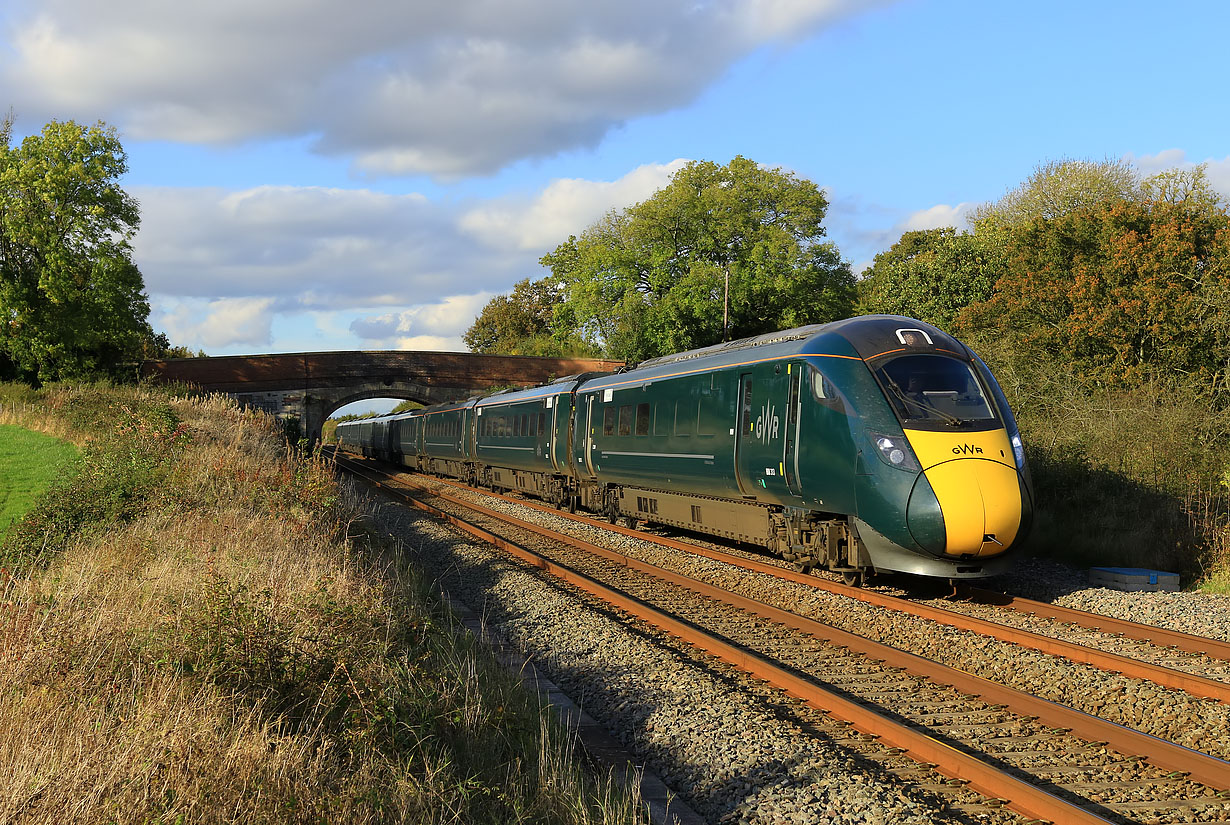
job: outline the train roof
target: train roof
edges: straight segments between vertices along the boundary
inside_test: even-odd
[[[885,315],[869,315],[760,335],[647,360],[630,370],[592,379],[585,383],[584,391],[605,387],[767,361],[797,356],[824,356],[867,361],[908,350],[944,352],[968,359],[969,351],[954,338],[930,324],[903,316]]]
[[[477,401],[476,406],[481,407],[506,404],[538,399],[570,393],[585,376],[580,374],[557,379],[550,384],[515,390],[508,390],[482,397]]]

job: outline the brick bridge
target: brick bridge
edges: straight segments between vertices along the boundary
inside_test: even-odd
[[[189,383],[206,391],[228,393],[244,405],[265,410],[282,419],[298,419],[303,435],[315,443],[320,437],[322,424],[329,415],[346,404],[372,398],[397,398],[429,404],[464,399],[493,387],[526,386],[544,383],[562,376],[592,371],[612,371],[623,366],[623,362],[591,359],[566,359],[442,352],[379,351],[339,352],[234,356],[146,361],[141,365],[141,377],[156,381]]]

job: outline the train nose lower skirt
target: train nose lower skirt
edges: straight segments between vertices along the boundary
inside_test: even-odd
[[[925,476],[935,495],[943,521],[946,540],[943,552],[953,556],[994,556],[1012,544],[1020,527],[1022,514],[1021,493],[1017,471],[999,462],[981,459],[959,459],[932,466],[925,471]],[[915,518],[915,511],[907,517]]]

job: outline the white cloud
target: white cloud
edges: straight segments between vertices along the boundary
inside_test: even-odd
[[[899,234],[910,231],[919,231],[947,227],[961,227],[965,224],[968,214],[977,205],[973,203],[963,202],[954,206],[946,204],[940,204],[913,212],[902,222],[893,229]]]
[[[462,4],[378,0],[345,7],[323,0],[222,1],[189,5],[138,0],[16,0],[9,12],[12,48],[0,53],[0,84],[21,116],[38,122],[70,113],[80,120],[107,119],[132,137],[205,143],[234,142],[274,136],[313,136],[320,152],[354,158],[359,167],[374,173],[426,173],[446,177],[492,172],[514,160],[596,145],[608,131],[629,119],[686,105],[740,58],[765,45],[795,41],[835,21],[889,0],[600,0],[479,0]]]
[[[1153,155],[1136,156],[1131,154],[1125,155],[1125,160],[1134,165],[1146,176],[1152,175],[1172,168],[1192,169],[1200,162],[1188,161],[1186,151],[1179,149],[1168,149]],[[1209,158],[1203,161],[1206,167],[1206,175],[1211,186],[1225,198],[1230,199],[1230,156],[1220,159]]]
[[[613,207],[624,207],[655,192],[682,162],[642,167],[613,182],[575,180],[555,181],[521,203],[506,199],[494,204],[434,202],[419,194],[391,195],[365,190],[270,186],[248,189],[135,187],[132,191],[142,203],[143,225],[134,242],[134,255],[151,294],[154,326],[167,332],[173,343],[210,349],[269,345],[274,320],[282,319],[280,336],[290,334],[298,341],[320,340],[309,348],[403,348],[428,344],[435,349],[464,350],[461,335],[494,294],[509,291],[518,279],[541,275],[538,257]]]
[[[457,290],[459,285],[476,291],[503,286],[535,263],[532,256],[491,256],[456,226],[456,210],[432,203],[420,195],[389,195],[363,190],[268,186],[240,191],[205,188],[133,188],[143,207],[143,225],[134,242],[135,256],[151,292],[176,297],[276,297],[280,309],[329,309],[405,305]]]
[[[688,161],[678,159],[666,164],[642,165],[617,180],[609,182],[578,179],[559,179],[552,182],[532,200],[507,198],[470,210],[461,217],[460,226],[492,246],[541,252],[548,251],[571,235],[578,234],[612,209],[622,209],[644,200],[669,183],[670,179]]]
[[[194,348],[206,347],[215,349],[239,345],[253,347],[258,347],[272,343],[273,300],[268,298],[223,298],[215,300],[188,299],[155,301],[160,309],[154,312],[151,321],[156,328],[164,329],[173,343]]]
[[[415,349],[418,343],[433,342],[432,349],[466,350],[460,336],[470,326],[485,304],[493,297],[492,293],[485,292],[472,295],[448,296],[435,303],[414,306],[402,311],[357,318],[350,323],[350,331],[364,341],[364,346],[374,348]]]

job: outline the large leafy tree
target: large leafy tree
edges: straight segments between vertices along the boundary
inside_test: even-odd
[[[0,353],[17,375],[39,381],[116,374],[123,363],[137,359],[155,337],[147,321],[149,307],[141,275],[131,256],[131,239],[139,223],[138,203],[117,184],[126,169],[126,155],[114,130],[103,125],[84,127],[70,121],[48,123],[41,132],[12,147],[11,118],[0,124]]]
[[[767,169],[741,156],[724,166],[709,162],[690,162],[650,199],[621,212],[613,212],[541,259],[563,290],[564,299],[556,308],[556,326],[571,326],[610,356],[634,361],[671,352],[789,327],[845,317],[854,305],[853,276],[833,245],[824,241],[823,219],[829,203],[815,184],[778,169]]]
[[[555,311],[562,299],[560,288],[548,278],[534,281],[524,279],[516,284],[511,294],[497,296],[489,301],[462,338],[472,352],[480,353],[556,357],[584,357],[594,355],[596,350],[572,331],[571,325],[556,323]]]

